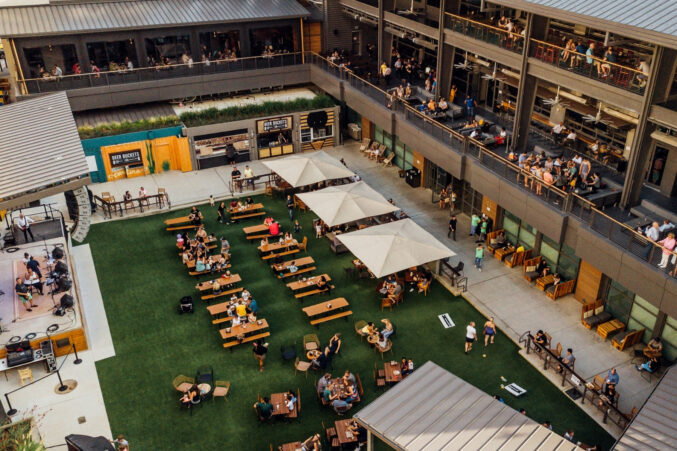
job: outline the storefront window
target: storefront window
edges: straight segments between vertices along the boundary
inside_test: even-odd
[[[613,280],[610,285],[606,300],[606,305],[605,309],[615,318],[624,323],[627,323],[633,303],[634,293],[628,290],[617,282]]]
[[[75,46],[71,44],[65,44],[63,45],[52,45],[41,47],[24,49],[24,54],[32,78],[39,78],[58,73],[55,69],[55,66],[60,69],[62,75],[74,74],[74,66],[78,61]]]
[[[632,307],[627,327],[628,330],[636,330],[645,329],[643,340],[646,344],[651,339],[653,332],[657,316],[659,312],[658,308],[652,305],[647,301],[636,294]]]
[[[547,237],[548,236],[543,235],[540,249],[540,253],[552,271],[556,273],[556,269],[560,254],[559,249],[559,244]]]
[[[190,55],[190,40],[188,35],[181,36],[168,36],[153,38],[146,38],[145,41],[148,60],[148,66],[153,66],[160,63],[181,64],[183,55]]]
[[[517,243],[517,237],[519,233],[520,219],[511,213],[505,210],[503,221],[503,229],[505,230],[507,242],[508,241],[512,243]]]
[[[413,165],[413,153],[412,149],[407,146],[402,142],[398,139],[396,139],[395,153],[396,155],[393,162],[394,164],[404,170],[412,169]]]
[[[250,31],[251,52],[252,56],[260,56],[266,51],[271,51],[274,53],[294,52],[294,34],[292,26],[286,27],[279,27],[263,28]]]
[[[668,316],[661,336],[663,344],[663,356],[670,361],[674,362],[677,358],[677,320],[673,318]]]
[[[200,33],[199,37],[201,49],[201,55],[199,55],[200,60],[204,54],[206,56],[211,60],[215,60],[224,59],[229,56],[234,52],[237,57],[241,56],[240,40],[239,31],[235,30],[236,31],[226,31],[206,33]]]
[[[559,259],[557,266],[557,272],[563,276],[565,280],[571,280],[577,277],[580,264],[580,258],[576,256],[574,249],[562,243]]]
[[[531,226],[523,222],[522,221],[519,233],[519,244],[523,245],[527,249],[532,249],[535,244],[537,230]]]
[[[136,68],[137,64],[136,51],[134,42],[131,38],[130,40],[107,42],[99,42],[87,43],[88,56],[89,60],[94,62],[100,70],[116,70],[127,67],[126,60],[128,58]]]

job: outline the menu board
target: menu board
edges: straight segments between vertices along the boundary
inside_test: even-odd
[[[292,116],[287,116],[283,117],[273,118],[262,120],[257,121],[257,130],[259,134],[263,133],[267,133],[277,131],[291,129],[292,127]]]
[[[143,162],[141,152],[140,150],[130,150],[132,151],[127,151],[109,154],[110,161],[112,167],[117,167],[138,164],[142,164]]]

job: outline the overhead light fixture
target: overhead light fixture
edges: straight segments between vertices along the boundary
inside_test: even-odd
[[[387,32],[402,39],[406,38],[406,32],[403,31],[389,26],[385,26],[383,30]]]
[[[418,37],[412,38],[412,42],[421,46],[427,48],[431,50],[437,50],[437,45],[431,42]]]

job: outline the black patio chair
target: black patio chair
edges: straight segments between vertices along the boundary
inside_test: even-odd
[[[286,361],[293,360],[297,357],[296,348],[296,343],[294,342],[293,344],[289,344],[283,345],[280,346],[280,350],[282,358]]]
[[[213,369],[211,365],[204,365],[199,367],[196,374],[195,381],[199,388],[203,384],[208,384],[209,388],[208,392],[202,393],[201,391],[201,399],[210,399],[213,392],[214,386],[214,374]]]

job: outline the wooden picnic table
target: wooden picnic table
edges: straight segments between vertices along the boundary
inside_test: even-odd
[[[268,232],[269,228],[269,226],[265,224],[260,224],[260,225],[245,227],[242,229],[245,234],[245,235],[249,235],[258,234],[264,232]]]
[[[310,278],[305,281],[297,281],[286,284],[293,291],[297,291],[314,287],[320,280],[323,275],[328,283],[332,280],[328,274],[323,274],[316,276]]]
[[[536,286],[539,290],[544,291],[545,291],[546,287],[553,283],[554,281],[554,274],[550,274],[543,277],[538,278],[536,282]]]
[[[278,451],[296,451],[302,447],[302,442],[298,441],[296,442],[292,442],[280,445],[278,448]]]
[[[503,260],[506,256],[515,252],[515,247],[511,245],[508,245],[504,247],[496,250],[494,254],[495,258],[496,258],[500,261],[504,261]]]
[[[603,338],[606,339],[609,335],[614,333],[625,329],[626,325],[617,319],[612,320],[602,324],[598,325],[597,330],[598,335]]]
[[[221,314],[226,313],[227,311],[235,301],[230,300],[217,304],[205,307],[212,316],[217,316]],[[243,300],[239,297],[237,300],[239,302]]]
[[[178,225],[186,223],[190,223],[191,221],[189,216],[183,216],[181,217],[173,218],[165,220],[164,223],[168,226]]]
[[[286,261],[280,264],[276,265],[271,265],[275,271],[279,272],[282,271],[286,271],[293,261],[297,267],[300,268],[304,266],[310,265],[315,263],[314,259],[310,256],[306,256],[299,259],[292,260]]]
[[[386,362],[384,365],[385,375],[385,379],[387,383],[394,383],[398,382],[402,380],[402,375],[400,371],[400,367],[399,363],[395,362],[394,364],[391,362]]]
[[[270,401],[273,406],[272,415],[275,416],[285,416],[289,415],[290,411],[287,405],[286,400],[286,393],[273,393],[270,397]]]
[[[263,209],[264,207],[262,203],[256,203],[252,204],[248,204],[241,207],[232,207],[228,209],[228,213],[232,215],[247,214],[259,210]]]
[[[246,335],[254,333],[268,328],[269,326],[265,319],[261,319],[254,323],[244,323],[230,328],[230,332],[226,332],[226,328],[219,330],[222,339],[229,341],[236,340],[238,335]],[[257,324],[260,320],[261,324]]]
[[[309,318],[311,318],[329,313],[349,306],[348,302],[345,298],[341,297],[324,302],[313,305],[303,308],[303,310]]]
[[[354,420],[350,419],[343,420],[339,420],[335,421],[335,428],[337,433],[337,437],[340,445],[355,443],[359,440],[357,436],[351,432],[349,432],[349,428]]]
[[[210,290],[214,281],[218,281],[222,287],[236,283],[241,281],[241,277],[238,274],[234,274],[229,277],[221,277],[216,279],[205,281],[196,285],[197,289],[202,292],[205,291]]]
[[[260,246],[258,248],[261,253],[268,253],[270,252],[275,253],[281,250],[286,250],[291,247],[295,247],[298,246],[298,242],[295,239],[291,242],[285,242],[279,243],[281,242],[270,243],[266,245]]]

